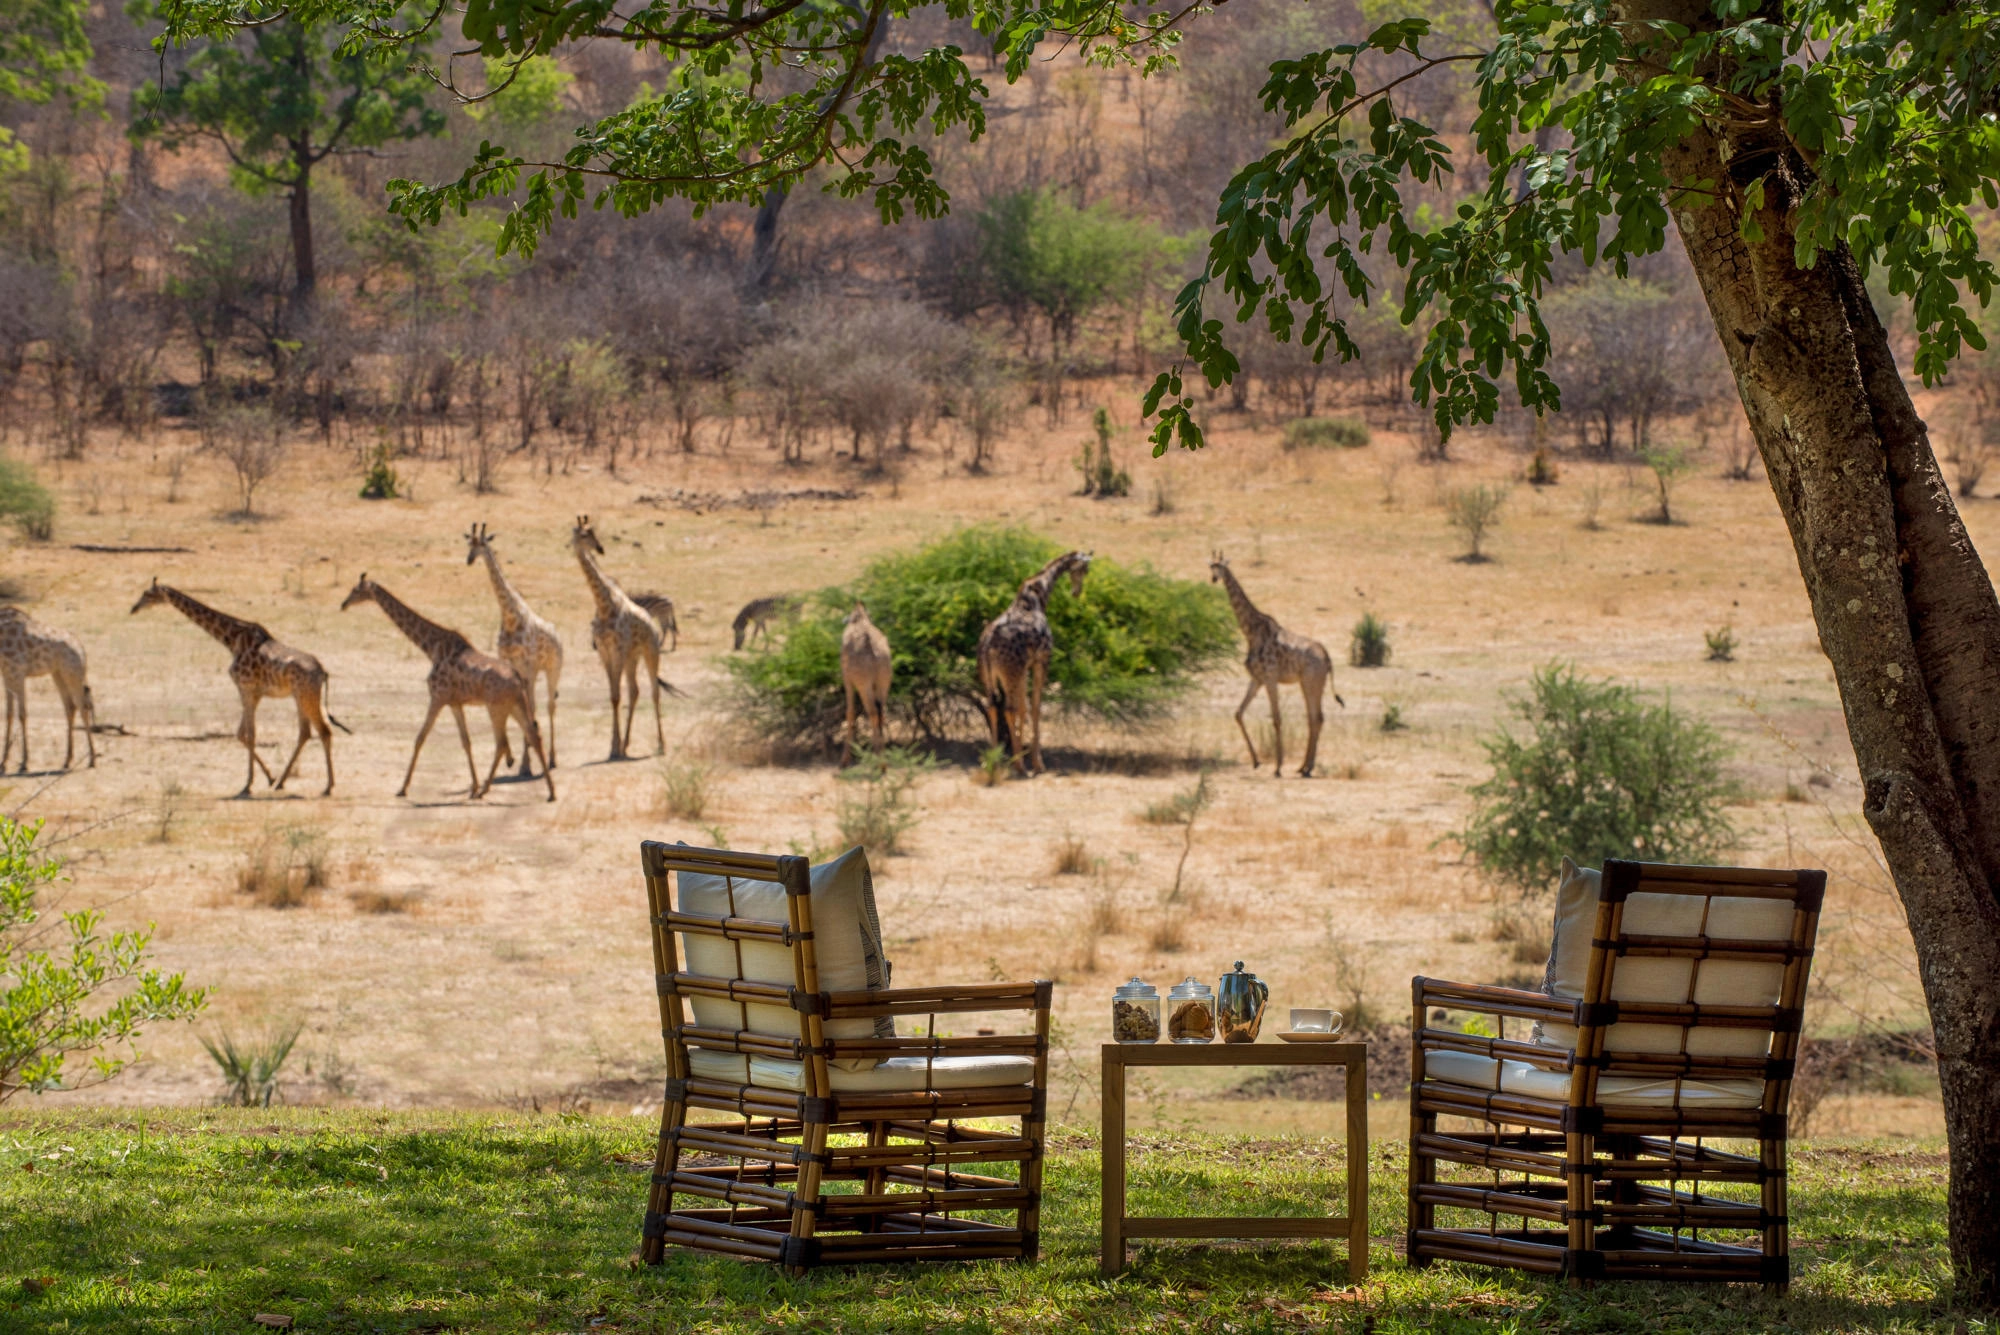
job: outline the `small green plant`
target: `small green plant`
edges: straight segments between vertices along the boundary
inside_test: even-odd
[[[1360,448],[1371,444],[1373,434],[1364,422],[1350,418],[1300,418],[1289,421],[1283,429],[1282,446],[1287,452],[1305,448]]]
[[[1373,965],[1362,947],[1347,938],[1336,936],[1330,916],[1325,923],[1323,947],[1325,957],[1332,967],[1332,984],[1343,1015],[1343,1027],[1348,1033],[1361,1034],[1373,1030],[1383,1019],[1369,1001],[1373,987]]]
[[[1093,414],[1094,440],[1085,442],[1077,467],[1083,476],[1082,494],[1099,498],[1122,497],[1129,494],[1131,485],[1130,475],[1116,466],[1111,449],[1111,441],[1117,429],[1111,420],[1107,409],[1100,406]]]
[[[360,498],[370,500],[395,499],[398,494],[398,477],[391,463],[392,453],[390,443],[382,440],[373,450],[370,464],[359,493]]]
[[[865,755],[853,766],[839,773],[838,781],[847,787],[835,810],[839,832],[845,843],[863,845],[871,855],[884,857],[903,854],[903,838],[918,821],[918,813],[909,806],[910,791],[921,777],[936,767],[929,757],[898,746]]]
[[[1507,497],[1507,488],[1498,485],[1479,484],[1457,488],[1446,494],[1447,523],[1466,534],[1469,549],[1457,560],[1470,564],[1484,563],[1491,559],[1483,553],[1482,544],[1487,533],[1499,524],[1499,513]]]
[[[246,853],[236,872],[237,889],[259,906],[282,909],[301,907],[331,882],[324,833],[314,827],[293,824],[266,830]]]
[[[164,844],[171,842],[175,822],[185,801],[186,792],[177,780],[168,780],[161,785],[158,803],[154,815],[153,827],[150,832],[150,842]]]
[[[34,541],[48,541],[53,535],[55,504],[53,496],[41,483],[27,464],[0,456],[0,518],[11,522],[24,537]]]
[[[1678,480],[1694,469],[1695,463],[1692,452],[1683,446],[1670,444],[1645,447],[1640,452],[1640,459],[1654,475],[1657,492],[1658,507],[1656,513],[1648,518],[1648,522],[1666,525],[1676,522],[1671,509],[1672,490]]]
[[[1178,501],[1174,489],[1165,477],[1155,479],[1152,492],[1151,514],[1156,517],[1163,517],[1178,512]]]
[[[1686,863],[1705,862],[1734,839],[1724,808],[1735,790],[1722,771],[1727,748],[1715,730],[1666,704],[1649,704],[1630,687],[1584,678],[1570,664],[1554,663],[1534,673],[1528,696],[1514,700],[1511,707],[1528,729],[1524,737],[1502,728],[1483,743],[1494,774],[1470,790],[1475,810],[1459,838],[1468,856],[1490,877],[1529,893],[1554,885],[1563,857],[1594,867],[1607,857]]]
[[[1540,487],[1555,485],[1559,478],[1559,470],[1554,458],[1546,444],[1537,446],[1526,469],[1525,480],[1531,485]]]
[[[1410,725],[1404,718],[1401,703],[1390,702],[1385,704],[1384,711],[1379,722],[1379,732],[1391,733],[1408,729]]]
[[[1211,801],[1211,795],[1207,775],[1204,771],[1194,787],[1173,795],[1164,802],[1150,803],[1143,810],[1141,818],[1146,824],[1163,825],[1189,825]]]
[[[1010,753],[1005,746],[996,744],[988,746],[981,751],[978,764],[974,774],[975,780],[983,786],[991,787],[996,786],[1005,778],[1011,766]]]
[[[274,1024],[258,1037],[241,1041],[226,1033],[212,1039],[205,1036],[200,1040],[217,1067],[225,1084],[221,1102],[226,1106],[251,1107],[269,1107],[277,1094],[280,1075],[303,1030],[303,1021]]]
[[[100,913],[92,908],[61,912],[58,922],[43,923],[38,899],[43,888],[63,879],[61,862],[35,848],[42,827],[0,815],[0,1105],[21,1091],[46,1092],[103,1083],[119,1073],[146,1025],[194,1018],[206,1003],[206,990],[188,987],[181,974],[164,975],[147,965],[152,929],[102,934]],[[90,1074],[77,1081],[65,1080],[67,1058],[91,1052]]]
[[[698,820],[704,815],[711,796],[710,787],[712,772],[707,765],[691,760],[663,761],[660,767],[663,807],[669,816],[692,821]]]
[[[1708,661],[1719,662],[1733,662],[1734,651],[1738,642],[1731,626],[1725,625],[1719,629],[1705,632],[1704,637],[1708,651],[1707,656]]]
[[[1350,645],[1350,665],[1359,668],[1385,667],[1391,655],[1387,624],[1371,612],[1365,612],[1352,631]]]

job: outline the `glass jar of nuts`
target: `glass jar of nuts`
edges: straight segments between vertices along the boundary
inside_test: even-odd
[[[1191,976],[1170,990],[1168,997],[1168,1034],[1173,1043],[1209,1043],[1216,1035],[1215,998],[1213,990],[1205,983]]]
[[[1112,1012],[1114,1041],[1122,1044],[1129,1043],[1141,1044],[1157,1042],[1161,1032],[1160,999],[1156,988],[1135,976],[1130,982],[1114,990]]]

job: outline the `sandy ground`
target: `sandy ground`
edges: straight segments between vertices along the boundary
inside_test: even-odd
[[[1205,454],[1150,460],[1136,431],[1119,438],[1135,495],[1107,503],[1076,496],[1071,460],[1088,421],[1035,425],[1003,443],[996,475],[972,477],[928,446],[887,476],[824,460],[788,471],[742,431],[728,456],[655,454],[610,473],[584,464],[551,477],[512,462],[497,495],[475,496],[448,461],[400,460],[409,499],[363,502],[351,454],[303,438],[251,522],[227,517],[234,485],[221,463],[198,457],[172,505],[162,461],[192,442],[171,426],[152,441],[99,440],[87,465],[42,465],[63,503],[56,542],[0,548],[0,574],[36,615],[83,638],[102,725],[98,766],[57,776],[59,707],[45,680],[31,686],[35,773],[0,781],[0,809],[42,819],[71,867],[70,902],[105,905],[114,925],[156,924],[159,961],[214,990],[204,1022],[149,1034],[144,1064],[87,1098],[132,1104],[213,1099],[216,1075],[197,1037],[305,1022],[286,1097],[388,1104],[634,1102],[662,1069],[636,851],[644,837],[780,851],[834,847],[836,783],[830,764],[777,765],[733,737],[721,708],[730,617],[750,597],[844,580],[874,556],[980,521],[1014,522],[1115,559],[1202,579],[1210,549],[1223,549],[1260,605],[1334,650],[1341,695],[1311,781],[1250,770],[1230,716],[1245,682],[1239,665],[1217,671],[1172,719],[1136,737],[1052,720],[1050,774],[988,788],[950,765],[921,781],[910,854],[877,867],[881,909],[899,981],[1057,977],[1064,1107],[1089,1115],[1110,987],[1136,972],[1162,986],[1244,961],[1272,984],[1272,1007],[1317,1004],[1401,1014],[1411,973],[1496,980],[1537,972],[1492,937],[1497,902],[1442,841],[1466,816],[1465,788],[1486,773],[1478,742],[1534,667],[1559,657],[1659,692],[1721,728],[1736,745],[1742,861],[1835,869],[1813,1024],[1839,1029],[1855,1013],[1908,1012],[1907,942],[1861,840],[1851,754],[1787,537],[1766,484],[1723,481],[1714,459],[1680,486],[1674,527],[1640,523],[1651,479],[1623,466],[1568,464],[1556,487],[1513,487],[1486,565],[1462,565],[1439,503],[1444,487],[1520,474],[1521,454],[1497,436],[1454,443],[1455,464],[1423,467],[1397,434],[1360,450],[1283,453],[1272,428],[1224,416]],[[394,797],[425,702],[426,662],[375,608],[337,609],[363,570],[425,613],[490,644],[496,605],[461,536],[475,519],[490,523],[515,584],[564,637],[568,658],[557,722],[559,801],[522,782],[469,802],[464,755],[448,720],[431,736],[407,800]],[[338,786],[327,799],[316,745],[285,792],[232,801],[245,769],[224,650],[172,610],[127,611],[154,575],[315,653],[330,670]],[[616,578],[678,599],[684,637],[665,674],[689,693],[664,711],[668,758],[711,765],[712,801],[698,822],[665,816],[649,707],[634,732],[638,760],[609,764],[606,692],[586,634],[592,606],[565,539],[574,514],[590,512]],[[1202,906],[1175,953],[1150,943],[1183,832],[1141,820],[1143,809],[1189,787],[1207,758],[1223,762],[1186,864]],[[323,843],[332,883],[302,909],[259,908],[235,890],[237,870],[260,839]],[[689,509],[668,499],[678,490],[728,499],[765,487],[857,489],[858,499]],[[1347,631],[1366,608],[1391,624],[1391,667],[1346,668]],[[1935,1130],[1932,1100],[1849,1107],[1851,1129]],[[275,702],[259,721],[266,761],[281,767],[295,730],[290,704]],[[1312,1125],[1327,1111],[1315,1105],[1214,1104],[1225,1115]],[[2000,507],[1980,499],[1965,514],[1983,551],[2000,550]],[[1706,662],[1702,632],[1729,623],[1740,640],[1735,663]],[[1053,848],[1081,839],[1097,871],[1055,875]],[[80,552],[73,544],[188,547],[163,554]],[[473,743],[483,771],[492,742],[476,718]],[[1413,727],[1378,730],[1390,703]],[[1595,490],[1602,525],[1583,526]]]

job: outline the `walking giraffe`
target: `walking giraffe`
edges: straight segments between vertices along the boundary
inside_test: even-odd
[[[36,621],[16,607],[0,607],[0,680],[4,681],[6,718],[4,742],[0,742],[0,773],[11,751],[14,723],[18,713],[22,737],[19,773],[26,773],[29,765],[26,681],[36,676],[51,676],[65,711],[65,756],[62,768],[67,771],[73,762],[74,732],[78,714],[82,714],[90,768],[95,766],[93,698],[86,680],[86,658],[80,642],[69,633]]]
[[[1282,777],[1282,720],[1278,691],[1279,685],[1299,683],[1305,705],[1308,727],[1305,761],[1297,773],[1309,777],[1313,771],[1323,723],[1323,695],[1332,680],[1332,660],[1322,643],[1290,632],[1251,602],[1220,551],[1214,554],[1210,565],[1212,582],[1223,583],[1247,645],[1245,666],[1252,680],[1235,716],[1250,753],[1253,770],[1261,764],[1242,716],[1261,686],[1269,694],[1274,732],[1274,777]],[[1345,701],[1335,692],[1335,701],[1345,707]]]
[[[477,800],[489,792],[506,748],[507,720],[518,715],[523,726],[526,746],[541,758],[550,801],[557,797],[533,713],[529,689],[512,667],[498,658],[475,649],[461,633],[426,619],[363,574],[341,605],[342,612],[360,602],[374,601],[397,627],[430,658],[429,709],[416,741],[399,797],[406,796],[421,750],[440,711],[450,707],[457,724],[471,775],[470,797]],[[493,761],[482,787],[463,710],[467,704],[485,706],[493,724],[496,748]]]
[[[232,656],[227,673],[239,692],[243,712],[236,735],[248,753],[246,782],[238,797],[248,797],[259,768],[279,791],[292,774],[305,744],[316,733],[321,741],[327,765],[327,781],[322,795],[330,794],[335,783],[331,749],[331,726],[352,733],[326,710],[329,676],[316,657],[278,642],[264,626],[219,611],[155,579],[131,608],[133,615],[159,602],[176,608],[227,648]],[[299,721],[297,743],[283,774],[275,778],[256,752],[256,713],[262,698],[293,698]]]
[[[1056,580],[1067,571],[1074,597],[1080,597],[1092,557],[1091,552],[1071,551],[1048,563],[1040,572],[1022,583],[1012,605],[984,628],[977,645],[977,665],[983,705],[994,745],[1003,744],[1003,727],[1014,767],[1022,768],[1021,727],[1026,722],[1031,730],[1031,770],[1043,773],[1040,733],[1041,701],[1054,641],[1045,610]]]
[[[631,729],[638,699],[638,673],[642,662],[651,687],[656,723],[656,746],[662,755],[665,749],[660,697],[662,688],[672,691],[658,675],[664,633],[652,614],[605,573],[595,559],[605,553],[586,514],[576,519],[571,543],[596,604],[596,614],[592,624],[592,643],[605,667],[609,686],[612,716],[611,760],[627,759]],[[618,717],[622,683],[627,704],[622,734]]]
[[[547,724],[545,741],[548,765],[553,768],[557,762],[555,723],[556,704],[563,659],[562,646],[553,625],[535,613],[505,577],[493,546],[493,536],[483,523],[474,525],[468,533],[468,566],[483,556],[501,613],[501,624],[496,637],[496,654],[515,670],[527,687],[532,711],[537,676],[546,674]],[[519,778],[531,777],[529,754],[525,745],[520,760]]]
[[[893,666],[891,648],[885,635],[871,620],[864,605],[857,601],[846,619],[841,642],[841,666],[846,717],[843,766],[852,760],[857,700],[873,724],[875,749],[880,752],[884,746],[885,712],[891,683]]]

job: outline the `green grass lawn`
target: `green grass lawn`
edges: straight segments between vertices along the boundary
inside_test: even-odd
[[[1372,1150],[1373,1272],[1360,1288],[1348,1286],[1343,1248],[1174,1245],[1144,1250],[1116,1282],[1097,1277],[1098,1162],[1092,1137],[1077,1130],[1054,1136],[1040,1265],[985,1263],[918,1269],[871,1267],[792,1280],[769,1266],[684,1254],[652,1269],[632,1265],[650,1166],[651,1127],[640,1120],[279,1110],[178,1110],[139,1117],[125,1110],[56,1115],[14,1110],[0,1124],[0,1332],[255,1332],[254,1313],[292,1316],[299,1332],[538,1331],[1255,1331],[1306,1328],[1380,1332],[1630,1331],[1635,1332],[1992,1330],[1949,1309],[1944,1224],[1945,1158],[1936,1143],[1827,1145],[1793,1150],[1794,1286],[1782,1301],[1747,1287],[1605,1285],[1582,1291],[1517,1275],[1449,1267],[1406,1272],[1399,1259],[1404,1161],[1399,1142]],[[1293,1214],[1329,1209],[1337,1149],[1297,1140],[1253,1142],[1179,1135],[1151,1137],[1133,1172],[1134,1208]]]

